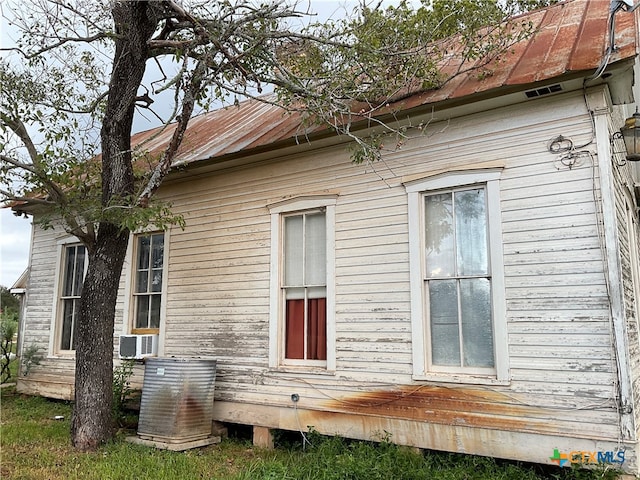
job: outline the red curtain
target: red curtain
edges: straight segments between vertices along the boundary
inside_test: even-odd
[[[315,360],[326,360],[326,298],[308,299],[308,309],[307,350],[306,359]],[[286,328],[285,351],[285,358],[292,359],[305,359],[304,350],[304,299],[286,300]]]
[[[308,347],[307,358],[317,360],[326,360],[326,298],[308,299],[309,308],[308,317],[309,322],[308,329],[307,345]]]
[[[295,300],[286,300],[286,339],[285,358],[292,359],[304,359],[304,299],[299,299]]]

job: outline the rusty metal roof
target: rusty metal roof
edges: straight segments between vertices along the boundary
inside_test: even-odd
[[[214,158],[237,152],[254,149],[305,134],[302,129],[300,116],[289,112],[270,104],[253,100],[242,102],[237,105],[216,110],[194,117],[189,124],[174,164],[184,164],[200,160]],[[132,138],[132,144],[139,145],[152,154],[160,151],[168,143],[176,125],[169,125],[163,131],[161,127],[136,134]]]
[[[455,78],[438,89],[414,94],[401,101],[402,108],[410,108],[453,100],[464,101],[465,97],[483,93],[497,95],[506,87],[520,87],[524,89],[543,82],[555,81],[566,75],[579,74],[586,76],[599,67],[609,44],[608,31],[610,4],[609,0],[568,0],[542,10],[535,11],[521,17],[535,27],[535,34],[515,45],[511,52],[494,64],[482,69],[483,76],[473,71]],[[305,136],[312,132],[303,130],[300,115],[252,99],[233,106],[203,114],[192,119],[186,133],[175,163],[182,164],[254,150]],[[620,11],[615,16],[615,49],[609,59],[609,64],[634,57],[637,53],[636,14]],[[135,145],[144,142],[144,148],[153,153],[168,143],[174,126],[169,126],[163,131],[156,129],[137,134],[131,139]]]
[[[515,45],[511,54],[504,56],[502,60],[488,67],[492,74],[481,76],[473,73],[455,79],[441,89],[419,95],[419,102],[424,103],[432,103],[490,91],[509,86],[523,86],[551,80],[567,74],[592,71],[599,67],[609,43],[608,30],[610,0],[569,0],[544,9],[530,13],[526,17],[535,29],[535,34]],[[609,64],[637,55],[636,28],[636,19],[635,14],[622,11],[615,15],[615,50],[609,60]]]

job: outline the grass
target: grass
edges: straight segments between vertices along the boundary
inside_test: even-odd
[[[18,358],[15,358],[9,362],[10,382],[15,382],[18,375],[18,370],[19,362]],[[15,354],[15,345],[13,348]]]
[[[133,432],[121,431],[114,441],[93,453],[84,454],[74,451],[70,444],[69,435],[71,404],[18,394],[13,386],[1,389],[0,478],[19,480],[125,480],[129,479],[186,480],[200,479],[219,480],[373,480],[591,480],[616,478],[614,472],[546,468],[467,455],[415,451],[386,442],[377,443],[347,440],[339,437],[325,437],[315,433],[308,435],[312,445],[303,450],[300,435],[282,431],[276,438],[278,449],[266,450],[253,447],[247,438],[230,438],[217,445],[181,452],[159,450],[125,442],[124,437]]]

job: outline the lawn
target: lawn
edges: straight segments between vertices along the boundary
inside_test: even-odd
[[[241,480],[478,480],[588,480],[617,478],[613,472],[560,469],[502,461],[481,457],[413,450],[385,442],[380,443],[352,441],[336,437],[325,437],[312,433],[309,437],[311,444],[302,449],[302,435],[282,432],[276,436],[277,449],[271,450],[260,449],[252,446],[245,429],[230,429],[234,435],[219,444],[183,452],[171,452],[132,444],[123,440],[133,432],[121,430],[114,441],[93,453],[85,454],[74,451],[70,445],[69,435],[71,404],[18,394],[13,386],[1,389],[0,478],[16,480],[117,480],[170,480],[218,479]]]

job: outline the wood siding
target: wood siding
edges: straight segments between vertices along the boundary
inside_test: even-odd
[[[290,393],[301,393],[301,407],[345,411],[354,392],[393,391],[399,386],[412,386],[412,346],[411,342],[406,194],[402,186],[402,177],[440,171],[473,163],[501,161],[506,165],[501,180],[502,210],[511,384],[481,388],[485,395],[504,394],[497,411],[526,406],[532,410],[513,415],[530,424],[536,415],[543,419],[532,430],[604,438],[617,438],[619,432],[615,404],[615,370],[608,302],[594,199],[594,158],[586,156],[573,168],[564,167],[546,148],[551,138],[561,134],[580,145],[592,136],[590,119],[580,95],[569,95],[451,121],[446,128],[436,123],[428,134],[414,139],[376,165],[353,165],[342,147],[293,156],[171,185],[164,193],[188,222],[184,231],[172,230],[165,346],[165,354],[214,356],[218,361],[217,399],[233,402],[288,405]],[[336,376],[326,376],[268,370],[269,215],[266,205],[281,198],[323,191],[337,192],[336,221]],[[466,406],[479,425],[498,425],[486,401]],[[448,386],[462,395],[469,388],[463,385]],[[387,407],[376,412],[381,416],[391,410]],[[563,417],[557,422],[547,421],[555,415]]]
[[[620,435],[613,340],[599,220],[595,146],[589,143],[594,129],[581,92],[560,95],[448,120],[445,115],[373,165],[353,165],[344,146],[336,146],[191,177],[187,175],[164,186],[162,194],[185,219],[186,228],[172,228],[168,248],[167,304],[162,347],[163,355],[213,357],[217,359],[216,397],[218,420],[249,423],[276,428],[296,428],[291,418],[291,393],[298,393],[303,426],[348,436],[369,435],[373,429],[338,422],[339,417],[390,428],[391,439],[420,447],[443,448],[488,454],[481,441],[491,441],[493,455],[533,460],[511,445],[499,445],[504,435],[540,435],[549,441],[538,449],[552,456],[554,446],[565,445],[615,445]],[[500,185],[510,382],[482,385],[420,381],[412,379],[412,337],[410,313],[408,211],[403,179],[488,162],[504,164]],[[293,369],[269,370],[270,215],[267,205],[288,197],[323,192],[337,193],[335,234],[336,308],[336,372],[320,374]],[[25,345],[35,342],[48,348],[55,263],[55,233],[38,231],[34,243]],[[547,145],[559,134],[584,147],[585,153],[569,168]],[[436,439],[462,426],[480,431],[474,442],[454,447]],[[63,364],[52,357],[26,378],[35,382],[38,374]],[[406,429],[411,422],[420,438],[412,438]],[[632,351],[636,370],[640,361],[637,347]],[[118,311],[118,322],[122,322],[123,302]]]
[[[18,382],[18,390],[25,393],[41,395],[53,398],[72,399],[75,367],[74,355],[67,352],[57,352],[58,333],[54,327],[60,313],[56,306],[60,288],[58,284],[62,274],[59,270],[63,260],[63,250],[61,245],[79,242],[58,227],[45,230],[34,225],[29,271],[25,312],[25,331],[21,333],[23,350],[35,346],[41,359],[40,363],[31,367],[26,375],[21,361]],[[114,336],[114,355],[117,351],[119,334],[122,330],[125,277],[126,273],[122,278],[116,310]]]
[[[640,303],[640,298],[636,298],[636,292],[640,291],[640,285],[636,285],[638,278],[634,279],[633,270],[639,271],[640,267],[636,264],[640,256],[640,231],[638,227],[640,220],[638,216],[639,206],[634,193],[634,184],[640,183],[640,177],[634,177],[634,164],[625,161],[624,155],[616,154],[621,149],[614,147],[613,170],[614,174],[616,226],[618,232],[620,255],[622,290],[624,302],[624,311],[626,323],[629,361],[630,365],[634,406],[633,414],[636,428],[636,438],[640,438],[640,408],[637,403],[640,399],[640,312],[636,311]],[[620,124],[624,116],[621,111],[616,110],[616,118]],[[635,220],[630,225],[628,209]]]

